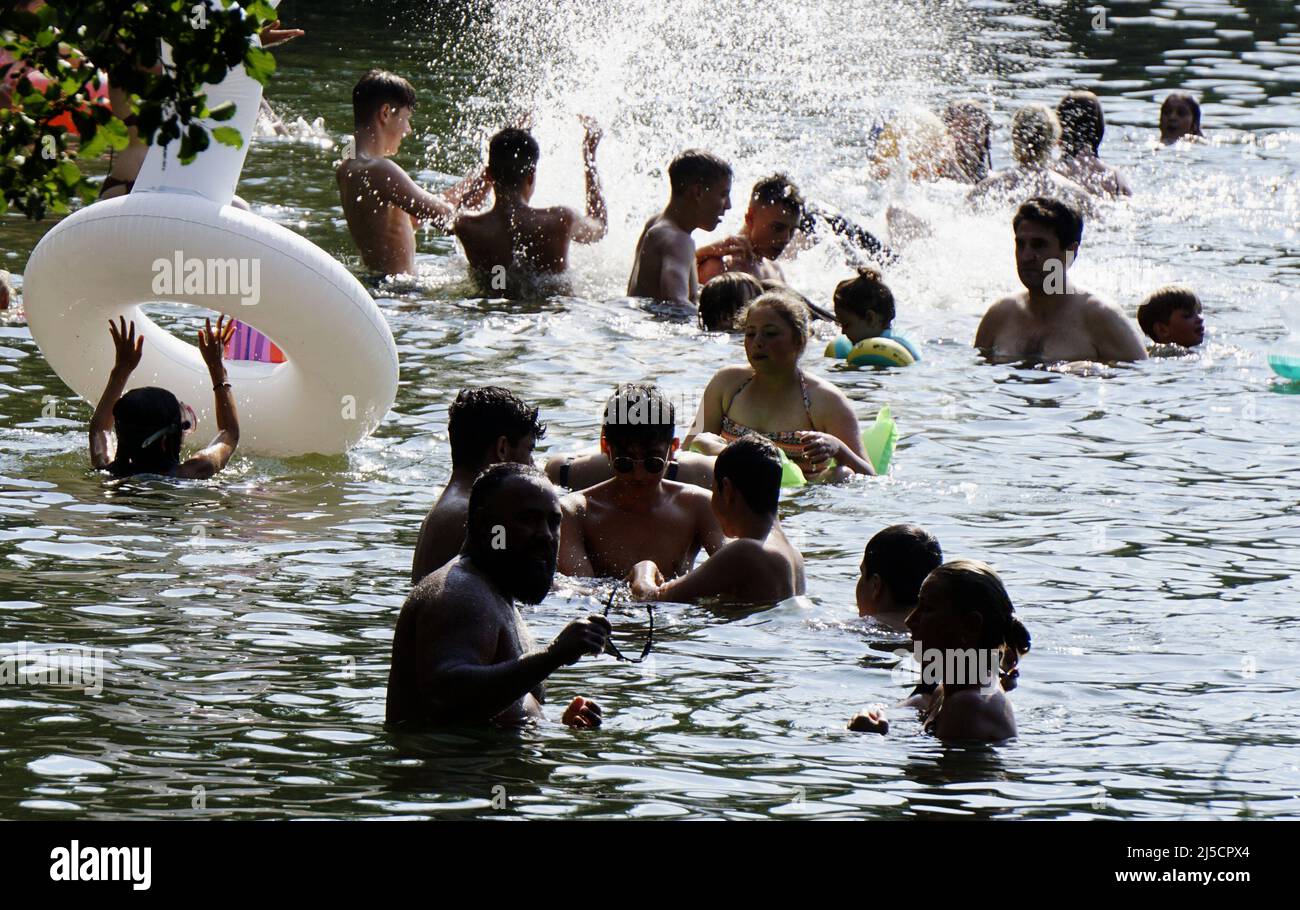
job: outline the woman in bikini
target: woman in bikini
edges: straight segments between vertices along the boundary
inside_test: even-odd
[[[807,375],[798,366],[809,336],[809,317],[806,307],[786,291],[767,292],[752,302],[741,316],[748,364],[724,367],[715,374],[705,389],[702,404],[684,444],[715,456],[727,443],[750,432],[768,438],[802,469],[806,477],[820,481],[844,479],[849,473],[870,474],[876,473],[863,449],[858,420],[849,400],[838,388],[818,377]],[[832,470],[831,459],[839,465]]]

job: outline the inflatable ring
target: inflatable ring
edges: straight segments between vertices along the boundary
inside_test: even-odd
[[[914,363],[915,359],[905,346],[895,339],[883,337],[877,337],[863,340],[852,347],[845,359],[850,366],[907,366]]]
[[[341,453],[375,430],[396,398],[399,359],[392,333],[370,294],[346,268],[310,241],[260,216],[230,206],[259,108],[262,87],[238,66],[219,85],[206,87],[209,107],[235,100],[234,126],[245,139],[240,150],[214,142],[191,165],[180,165],[175,147],[150,147],[133,193],[82,208],[50,230],[32,252],[23,280],[30,332],[53,369],[78,395],[93,403],[102,393],[115,358],[106,323],[123,316],[145,337],[142,361],[130,378],[130,387],[161,386],[198,407],[201,422],[214,426],[212,381],[197,349],[154,323],[140,307],[155,302],[191,304],[231,315],[269,337],[287,356],[287,363],[227,362],[238,412],[241,451],[274,456]]]

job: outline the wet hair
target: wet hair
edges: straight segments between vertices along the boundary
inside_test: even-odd
[[[631,446],[646,446],[658,443],[671,443],[675,433],[675,408],[672,402],[657,386],[649,384],[626,383],[616,387],[615,394],[607,400],[602,426],[602,435],[611,447],[622,449]]]
[[[416,105],[416,97],[414,89],[407,80],[393,73],[379,69],[371,69],[355,84],[352,95],[354,121],[355,125],[364,125],[377,115],[385,102],[395,108],[407,107],[413,109]]]
[[[750,508],[758,514],[769,515],[776,513],[779,501],[782,467],[778,450],[772,442],[758,434],[749,433],[731,442],[717,457],[714,467],[714,481],[729,479]]]
[[[701,326],[708,331],[734,330],[737,317],[747,304],[763,294],[763,286],[753,275],[743,272],[726,272],[711,279],[700,291],[698,314]]]
[[[177,397],[168,390],[155,387],[131,389],[113,405],[114,428],[117,439],[116,456],[107,468],[116,478],[145,473],[170,475],[179,465],[183,431],[190,427]]]
[[[938,540],[928,532],[915,525],[901,524],[887,527],[877,533],[868,541],[863,555],[868,571],[879,576],[896,604],[900,606],[914,606],[917,602],[921,585],[927,576],[943,563],[942,551]]]
[[[692,149],[683,152],[671,162],[668,171],[672,193],[677,194],[695,186],[707,187],[733,176],[732,168],[728,163],[712,153],[697,149]]]
[[[759,180],[753,187],[750,199],[751,205],[782,205],[797,219],[802,219],[805,201],[793,181],[784,173],[778,173]]]
[[[1023,222],[1029,221],[1049,226],[1057,237],[1062,247],[1067,249],[1078,245],[1081,241],[1083,229],[1083,217],[1071,204],[1049,197],[1033,197],[1022,204],[1013,219],[1013,231]]]
[[[833,301],[836,306],[842,306],[862,317],[873,311],[882,317],[886,329],[892,323],[896,315],[895,302],[892,292],[883,281],[883,276],[879,270],[870,266],[858,267],[858,276],[838,283],[834,292]]]
[[[1137,312],[1137,320],[1144,333],[1153,340],[1158,341],[1155,332],[1155,324],[1160,323],[1167,324],[1175,311],[1186,311],[1195,312],[1201,308],[1201,301],[1194,291],[1183,285],[1169,285],[1160,288],[1148,295],[1139,306]]]
[[[1167,96],[1161,104],[1160,114],[1162,119],[1168,107],[1176,101],[1181,101],[1188,106],[1192,114],[1192,125],[1189,135],[1203,136],[1201,128],[1201,108],[1196,99],[1189,93],[1177,91]]]
[[[496,499],[496,495],[509,479],[515,477],[529,478],[549,487],[550,483],[545,474],[532,465],[527,465],[510,462],[503,462],[490,465],[477,475],[471,487],[467,505],[467,532],[472,535],[476,525],[476,520],[482,511],[491,507]]]
[[[1030,104],[1019,109],[1014,115],[1011,130],[1013,145],[1013,155],[1018,164],[1039,163],[1046,161],[1061,136],[1061,127],[1054,112],[1044,104]]]
[[[955,147],[960,155],[962,148],[962,142],[954,132],[953,127],[962,120],[974,123],[982,139],[979,149],[979,159],[977,171],[968,175],[977,181],[983,179],[992,168],[991,135],[993,124],[992,118],[985,103],[976,99],[962,99],[949,103],[943,111],[942,118],[954,142]]]
[[[494,183],[508,189],[518,189],[535,173],[540,154],[540,147],[534,137],[526,130],[512,127],[501,130],[492,137],[489,144],[488,168]]]
[[[1075,156],[1086,149],[1097,155],[1105,130],[1105,121],[1100,99],[1091,91],[1077,90],[1069,93],[1058,103],[1056,111],[1062,131],[1060,141],[1065,155]]]
[[[486,451],[500,436],[505,436],[511,445],[516,445],[526,436],[531,434],[537,439],[544,438],[546,425],[538,421],[539,409],[530,405],[511,392],[501,387],[486,387],[461,389],[449,409],[448,429],[453,467],[472,468],[482,463]]]
[[[1014,614],[1014,606],[1001,580],[993,569],[985,563],[972,560],[959,560],[945,563],[932,571],[928,578],[941,585],[951,604],[957,611],[978,612],[983,620],[979,648],[1003,648],[1001,665],[1005,687],[1010,678],[1014,678],[1019,658],[1030,650],[1031,638],[1027,629]]]
[[[784,287],[767,291],[747,305],[741,315],[740,322],[744,322],[752,311],[761,307],[768,307],[774,309],[790,327],[794,335],[797,348],[801,352],[805,349],[810,333],[810,317],[807,305],[797,293]]]

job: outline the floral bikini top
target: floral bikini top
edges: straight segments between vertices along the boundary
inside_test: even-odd
[[[765,432],[741,424],[729,417],[724,409],[721,422],[721,437],[730,442],[750,432],[765,437],[796,461],[801,457],[805,447],[800,440],[800,435],[808,430]],[[813,425],[811,410],[811,399],[801,370],[798,374],[805,409],[810,426]],[[740,387],[732,397],[727,409],[734,403],[744,389],[752,380],[752,375]]]

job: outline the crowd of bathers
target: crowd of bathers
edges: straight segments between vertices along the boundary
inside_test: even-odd
[[[517,723],[540,715],[548,676],[585,655],[610,653],[610,622],[599,614],[570,623],[548,646],[536,648],[516,603],[539,603],[552,591],[555,574],[625,583],[634,599],[663,603],[769,604],[805,594],[804,558],[783,531],[777,508],[787,465],[817,483],[876,473],[851,401],[836,385],[800,366],[819,318],[837,327],[827,355],[848,356],[870,341],[897,346],[904,363],[921,358],[919,347],[893,331],[898,306],[884,275],[906,246],[931,230],[924,220],[899,208],[889,211],[886,242],[822,201],[806,199],[788,174],[767,175],[753,186],[739,232],[697,249],[692,233],[717,229],[730,208],[733,170],[719,155],[692,148],[668,164],[668,204],[646,222],[635,249],[626,293],[695,317],[703,330],[741,334],[746,361],[715,372],[684,435],[672,400],[654,384],[621,383],[604,405],[597,449],[533,465],[533,447],[546,433],[537,408],[498,386],[463,389],[449,408],[452,475],[421,527],[412,567],[413,588],[396,622],[386,719],[402,729],[470,722]],[[872,169],[881,178],[967,183],[972,207],[1009,206],[1020,290],[992,304],[980,324],[974,343],[993,361],[1138,361],[1148,353],[1124,311],[1075,286],[1067,274],[1098,201],[1130,194],[1127,180],[1098,156],[1105,122],[1095,94],[1071,91],[1056,108],[1028,104],[1011,118],[1013,167],[991,172],[991,116],[981,101],[954,101],[939,117],[923,112],[897,116],[876,130]],[[498,297],[537,293],[539,279],[566,273],[571,243],[598,243],[607,233],[609,216],[596,165],[602,129],[583,118],[584,207],[531,207],[541,152],[525,118],[491,137],[486,164],[449,189],[430,194],[393,161],[417,106],[413,86],[395,74],[373,70],[353,90],[354,143],[336,171],[344,215],[366,268],[384,275],[415,272],[416,226],[424,221],[459,238],[474,279]],[[1008,698],[1030,640],[997,573],[977,560],[944,561],[938,540],[918,526],[900,525],[883,529],[867,540],[856,594],[860,614],[911,635],[942,667],[905,702],[921,709],[926,728],[945,739],[997,741],[1016,734]],[[113,474],[206,478],[222,470],[238,447],[239,425],[225,358],[276,359],[274,344],[258,344],[255,329],[222,318],[198,331],[197,343],[212,378],[218,435],[210,444],[183,460],[183,442],[195,423],[193,411],[166,389],[127,387],[144,343],[126,319],[109,326],[116,360],[90,425],[91,464]],[[1138,324],[1156,344],[1193,347],[1204,339],[1200,300],[1189,288],[1157,289],[1138,309]],[[847,273],[824,308],[788,286],[780,263],[820,240],[841,245]],[[1161,141],[1166,144],[1200,137],[1200,112],[1193,98],[1176,92],[1161,106]],[[600,725],[603,710],[592,698],[574,697],[562,714],[576,728]],[[851,719],[851,729],[884,733],[889,724],[878,704]],[[973,655],[968,665],[953,667],[952,654]]]

